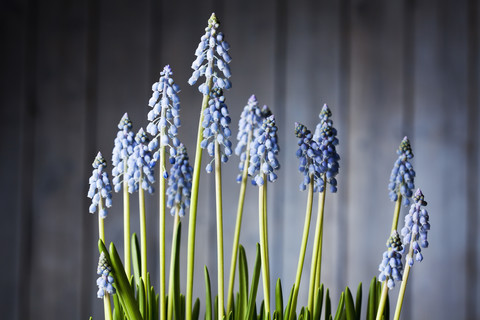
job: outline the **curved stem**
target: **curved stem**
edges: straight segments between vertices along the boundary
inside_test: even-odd
[[[130,277],[131,273],[131,253],[130,249],[131,247],[130,240],[131,242],[130,225],[130,199],[128,189],[128,183],[125,178],[127,170],[127,162],[124,158],[124,171],[123,178],[124,176],[123,187],[123,195],[124,217],[124,256],[125,272],[128,278]]]
[[[241,183],[238,203],[236,223],[233,244],[229,278],[229,285],[227,295],[227,316],[232,308],[234,284],[235,278],[236,266],[240,234],[244,203],[245,198],[245,194],[248,177],[248,167],[250,155],[250,144],[252,136],[252,131],[250,131],[248,137],[246,148],[246,158],[244,162],[244,167],[242,173],[242,179]]]
[[[310,182],[308,190],[307,206],[306,208],[304,228],[303,233],[300,253],[298,261],[296,277],[293,296],[292,305],[290,310],[290,314],[289,318],[292,320],[296,311],[296,307],[298,295],[301,279],[308,240],[312,209],[313,199],[313,192],[314,188],[313,175],[310,175]]]
[[[200,145],[203,138],[203,129],[202,124],[204,117],[204,109],[208,106],[209,96],[208,94],[203,96],[202,106],[201,108],[198,128],[194,168],[193,173],[192,188],[189,217],[188,241],[187,270],[186,302],[186,320],[192,320],[192,302],[193,290],[194,268],[195,243],[196,227],[196,219],[198,199],[199,184],[202,158],[202,150]],[[207,84],[210,92],[212,85],[212,78],[207,78]]]
[[[414,236],[412,233],[412,239],[411,237],[409,252],[407,256],[406,263],[406,265],[402,279],[401,287],[399,293],[398,297],[394,316],[394,320],[398,320],[400,317],[400,315],[403,303],[407,282],[409,277],[410,267],[409,262],[408,264],[409,259],[413,259],[413,246]]]
[[[267,228],[265,218],[266,207],[265,190],[267,182],[266,179],[266,175],[262,173],[262,176],[264,183],[263,185],[259,186],[259,230],[260,234],[259,236],[260,240],[261,254],[262,276],[264,292],[265,308],[265,314],[270,316],[270,297],[269,274],[269,264],[268,251],[265,232],[266,228]]]
[[[387,280],[388,282],[389,277],[387,277],[383,283],[382,292],[378,308],[376,318],[376,320],[381,320],[385,309],[385,306],[388,293]]]
[[[215,173],[216,195],[216,207],[217,229],[217,250],[218,292],[218,320],[222,320],[224,316],[224,267],[223,232],[223,223],[222,200],[221,172],[220,147],[218,141],[215,141]]]
[[[398,223],[402,200],[402,196],[399,192],[398,195],[395,207],[394,215],[390,234],[395,230],[397,230]]]
[[[144,190],[142,187],[143,176],[143,172],[141,172],[139,180],[139,206],[140,228],[141,250],[141,270],[142,268],[141,275],[146,284],[147,274],[147,252],[146,229],[146,222],[145,203],[145,199]]]
[[[172,248],[170,261],[169,280],[169,293],[167,316],[167,320],[172,320],[173,316],[173,306],[174,284],[174,259],[175,259],[174,255],[173,246]],[[180,221],[179,213],[179,209],[177,206],[174,219],[172,237],[172,243],[174,242],[175,236],[175,230],[177,226]]]
[[[319,286],[320,282],[321,262],[322,243],[323,233],[323,225],[324,209],[326,190],[326,180],[324,176],[324,191],[319,194],[319,199],[317,217],[315,232],[315,236],[312,257],[310,275],[309,291],[308,302],[309,309],[312,310],[314,309],[313,303],[314,295]],[[318,274],[318,286],[316,279]]]

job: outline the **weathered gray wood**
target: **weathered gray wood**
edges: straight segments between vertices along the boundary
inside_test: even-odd
[[[81,229],[82,211],[86,191],[84,182],[86,174],[83,170],[84,116],[86,9],[85,4],[57,1],[38,4],[38,29],[30,32],[38,32],[38,50],[35,58],[36,72],[33,76],[36,86],[31,89],[35,90],[36,106],[35,122],[33,136],[24,138],[34,140],[33,171],[32,184],[33,192],[32,205],[31,261],[30,275],[31,283],[21,289],[29,292],[29,304],[21,307],[30,310],[27,318],[79,318],[80,314],[79,303],[80,277],[74,276],[81,273],[81,241],[84,230]]]
[[[465,128],[467,109],[468,68],[467,61],[467,12],[466,1],[448,1],[440,2],[431,1],[418,3],[415,20],[416,29],[415,40],[415,84],[414,99],[415,113],[415,144],[416,156],[415,165],[417,173],[416,185],[422,189],[428,202],[432,231],[428,234],[431,247],[425,250],[424,262],[416,264],[412,270],[413,278],[409,282],[411,298],[412,315],[419,318],[466,318],[469,310],[465,310],[466,275],[458,271],[465,268],[466,228],[467,224],[466,197],[466,180],[468,169],[462,170],[467,162],[466,153],[467,132]],[[428,300],[423,297],[434,292],[436,297]]]

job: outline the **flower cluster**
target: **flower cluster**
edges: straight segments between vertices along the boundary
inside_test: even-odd
[[[148,147],[149,140],[143,128],[140,129],[135,137],[136,144],[132,154],[128,160],[128,166],[126,178],[128,182],[128,191],[131,193],[138,191],[140,180],[142,189],[147,190],[152,194],[154,190],[151,184],[155,182],[154,175],[154,171],[153,169],[156,163],[156,160],[152,158],[151,152]]]
[[[92,203],[89,208],[89,213],[95,213],[98,205],[99,207],[99,214],[102,219],[106,218],[107,214],[106,208],[110,208],[112,204],[112,196],[111,192],[112,190],[107,172],[104,170],[107,164],[105,160],[99,151],[92,165],[93,169],[92,174],[89,180],[89,190],[87,194],[88,198],[92,199]],[[105,202],[102,206],[100,203],[104,198]]]
[[[399,193],[403,196],[403,205],[408,206],[410,203],[410,199],[413,194],[415,172],[409,160],[413,158],[413,155],[410,143],[407,137],[404,137],[397,151],[398,157],[395,163],[390,176],[390,182],[388,186],[389,192],[389,196],[392,201],[397,201]]]
[[[118,126],[119,132],[118,130],[117,136],[114,141],[114,148],[112,154],[112,158],[113,168],[112,172],[113,178],[112,183],[113,183],[115,192],[119,192],[122,186],[121,182],[121,178],[126,170],[127,168],[127,162],[129,157],[133,152],[135,144],[134,134],[132,131],[132,123],[129,118],[127,113],[125,113],[119,123]]]
[[[395,229],[391,235],[387,243],[388,250],[383,253],[383,259],[379,267],[380,274],[378,279],[382,282],[387,281],[387,285],[389,289],[393,289],[395,285],[395,280],[399,281],[402,280],[402,275],[403,265],[401,261],[402,257],[403,248],[401,240],[398,233]]]
[[[278,155],[279,149],[277,142],[277,128],[275,124],[275,119],[274,114],[264,119],[262,126],[257,129],[256,137],[250,147],[250,154],[251,156],[248,170],[248,174],[253,177],[252,184],[262,186],[265,182],[263,176],[265,176],[269,182],[273,182],[278,178],[274,171],[279,169],[280,167],[279,163],[276,157]]]
[[[229,127],[231,120],[225,100],[222,89],[218,88],[214,88],[210,94],[211,98],[208,103],[210,104],[204,109],[204,119],[202,123],[203,131],[203,139],[201,142],[201,146],[204,150],[206,148],[208,153],[211,157],[215,157],[215,143],[220,144],[221,160],[223,162],[227,162],[229,157],[232,153],[232,144],[229,138],[231,135],[231,131]],[[213,170],[211,162],[206,167],[206,171],[210,172]]]
[[[153,108],[148,112],[148,120],[150,122],[145,130],[154,137],[149,144],[149,150],[152,151],[158,147],[158,137],[163,130],[163,134],[160,138],[160,142],[161,146],[168,146],[171,141],[170,152],[170,157],[175,156],[175,149],[180,143],[177,137],[178,129],[180,125],[180,119],[179,115],[180,107],[180,101],[177,93],[180,92],[180,88],[171,77],[173,73],[169,65],[166,65],[160,75],[160,79],[152,85],[152,89],[153,93],[148,105]],[[159,158],[158,151],[156,151],[153,158]]]
[[[424,201],[424,196],[420,189],[417,189],[413,198],[414,202],[411,206],[409,213],[405,217],[405,225],[401,232],[404,244],[406,245],[411,243],[410,250],[414,250],[407,259],[407,263],[411,266],[414,264],[413,255],[415,255],[415,260],[420,262],[424,259],[421,253],[421,248],[428,248],[427,234],[430,229],[429,218],[428,212],[422,207],[427,205],[427,201]]]
[[[174,163],[170,169],[170,174],[168,182],[168,187],[166,191],[167,197],[167,206],[172,209],[170,212],[173,216],[178,208],[179,217],[183,217],[185,214],[185,208],[189,207],[192,184],[192,179],[193,169],[189,164],[189,158],[186,149],[181,142],[177,150],[176,155],[174,159]]]
[[[326,103],[319,114],[320,122],[317,126],[313,139],[319,144],[319,148],[323,158],[319,164],[321,173],[325,173],[326,182],[330,185],[330,191],[334,193],[337,191],[337,180],[335,178],[339,171],[339,162],[340,158],[336,150],[336,146],[339,142],[337,138],[337,130],[333,127],[333,123],[330,118],[332,114]],[[320,192],[324,192],[324,183],[323,179],[319,179],[315,182],[317,183],[315,190]]]
[[[300,190],[305,190],[307,185],[314,182],[314,188],[318,188],[319,185],[323,185],[323,179],[319,184],[317,180],[322,179],[321,176],[322,172],[319,165],[322,160],[321,153],[318,144],[313,138],[312,133],[307,128],[307,127],[299,123],[295,123],[295,134],[298,139],[298,148],[296,155],[300,162],[299,167],[299,171],[305,176],[300,186]],[[311,176],[313,176],[313,181],[311,181]]]
[[[112,294],[116,294],[116,289],[113,287],[114,279],[111,273],[112,269],[107,260],[103,251],[102,251],[100,255],[97,269],[97,273],[99,277],[96,282],[99,289],[97,293],[97,298],[104,298],[105,293]]]
[[[204,76],[208,79],[212,79],[214,86],[224,89],[231,89],[231,83],[228,79],[231,75],[229,64],[231,62],[231,58],[228,52],[230,46],[224,39],[223,33],[218,32],[219,24],[215,14],[212,14],[209,20],[205,33],[202,37],[195,53],[197,57],[191,66],[194,71],[188,82],[191,85],[195,84],[199,78],[199,77]],[[207,83],[204,83],[199,86],[199,91],[205,95],[209,94],[210,88]],[[220,75],[220,71],[223,75],[223,77]]]
[[[251,142],[256,138],[257,129],[261,127],[264,119],[271,115],[269,108],[265,105],[261,108],[259,107],[257,99],[255,95],[252,95],[249,99],[241,114],[238,127],[239,127],[237,137],[238,142],[235,150],[235,154],[240,156],[239,170],[243,172],[245,163],[247,156],[246,149],[249,142],[249,135]],[[237,182],[240,182],[242,178],[241,172],[237,177]]]

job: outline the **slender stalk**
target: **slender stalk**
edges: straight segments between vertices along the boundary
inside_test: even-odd
[[[388,280],[388,276],[383,283],[381,298],[380,299],[379,306],[377,311],[376,320],[381,320],[383,316],[384,311],[387,297],[388,293],[388,288],[386,284]]]
[[[159,300],[160,308],[160,320],[165,320],[166,311],[165,308],[165,285],[166,287],[165,280],[165,211],[166,211],[165,207],[166,203],[165,198],[165,180],[162,172],[165,168],[166,161],[165,158],[165,147],[162,143],[159,150],[160,154],[159,175],[159,242],[160,284]],[[165,127],[162,127],[160,131],[160,138],[165,134]],[[162,117],[165,117],[165,108],[162,108]],[[166,90],[164,87],[164,93]]]
[[[265,232],[266,228],[265,213],[266,203],[264,193],[265,188],[267,183],[265,174],[261,174],[264,182],[263,186],[259,186],[259,225],[261,254],[262,276],[264,292],[265,308],[265,314],[268,315],[270,314],[270,297],[269,274],[269,270],[268,255],[266,245],[267,247]]]
[[[98,219],[99,233],[99,237],[105,244],[105,239],[104,224],[104,220],[101,216],[100,213],[102,211],[103,207],[103,200],[101,196],[99,201],[98,208]]]
[[[168,301],[167,320],[172,320],[173,314],[173,306],[174,284],[174,258],[175,260],[174,253],[173,248],[172,248],[170,261],[169,282],[169,291],[168,295],[169,297]],[[179,209],[177,206],[174,219],[172,237],[172,243],[174,242],[175,234],[175,230],[177,226],[180,221],[179,213]],[[181,192],[181,190],[178,191]]]
[[[104,299],[103,297],[104,303],[104,314],[105,320],[112,320],[112,316],[111,309],[112,311],[111,305],[110,296],[109,294],[105,292]]]
[[[293,298],[292,302],[292,306],[290,310],[290,319],[293,319],[294,315],[296,311],[296,307],[298,295],[301,279],[306,250],[307,246],[311,217],[313,200],[313,192],[314,188],[313,175],[310,175],[310,182],[308,190],[307,206],[306,208],[304,228],[303,233],[300,253],[298,261],[296,277],[294,288]]]
[[[268,224],[268,220],[267,209],[268,205],[267,198],[267,188],[268,186],[266,182],[268,180],[264,180],[265,184],[263,190],[264,208],[263,212],[264,216],[264,235],[266,258],[265,260],[267,273],[267,284],[270,291],[271,286],[270,283],[270,277],[269,256],[269,249]]]
[[[237,211],[237,215],[234,236],[230,269],[229,281],[229,285],[227,295],[227,316],[232,308],[233,298],[234,282],[235,278],[236,266],[238,251],[239,241],[243,211],[245,196],[246,187],[248,178],[248,167],[250,155],[250,144],[252,136],[252,131],[250,131],[248,137],[246,148],[246,158],[244,163],[244,167],[242,173],[242,179],[240,189]]]
[[[100,217],[100,212],[104,209],[103,200],[101,196],[100,198],[98,206],[99,213],[98,211],[99,223],[99,236],[102,241],[105,242],[104,225],[104,219]],[[105,320],[112,320],[111,308],[111,304],[109,295],[106,291],[103,298],[104,302],[104,314]]]
[[[323,225],[324,209],[326,190],[326,180],[323,176],[324,184],[324,191],[319,194],[319,199],[317,217],[314,240],[314,244],[313,248],[311,265],[310,276],[309,291],[308,302],[309,310],[313,310],[314,306],[313,305],[314,295],[317,290],[320,283],[321,261],[322,244],[323,232]],[[316,279],[318,273],[318,287]]]
[[[124,158],[124,171],[123,178],[124,176],[123,187],[123,195],[124,217],[124,257],[125,271],[128,278],[131,274],[131,253],[130,249],[131,247],[130,240],[131,242],[130,224],[130,199],[128,189],[128,183],[126,179],[125,180],[127,169],[127,162]]]
[[[390,234],[395,230],[397,230],[398,223],[402,200],[402,196],[399,192],[398,195],[395,207],[394,215],[392,223],[392,226]]]
[[[143,176],[143,172],[141,172],[139,180],[139,209],[140,227],[141,249],[141,275],[145,283],[146,282],[147,276],[147,249],[146,244],[147,246],[146,235],[146,222],[145,203],[145,199],[144,190],[142,187]]]
[[[218,284],[218,320],[222,320],[224,316],[224,267],[223,232],[223,223],[222,200],[221,170],[220,149],[218,141],[215,141],[215,173],[216,195],[217,236],[217,254]]]
[[[409,276],[410,269],[410,265],[406,262],[406,265],[402,279],[402,281],[398,297],[394,316],[394,320],[398,320],[400,317],[400,315],[403,303],[407,283]],[[414,236],[412,233],[412,238],[410,242],[410,246],[406,261],[408,261],[409,259],[413,259],[413,242]]]
[[[200,174],[202,158],[202,149],[200,145],[203,138],[203,129],[202,124],[204,117],[204,109],[208,106],[209,96],[208,94],[203,96],[202,106],[201,108],[198,128],[196,149],[195,156],[195,161],[192,180],[192,189],[190,206],[189,219],[188,242],[187,267],[186,304],[186,320],[192,320],[192,302],[193,290],[194,268],[195,245],[196,225],[196,220],[198,197]],[[213,82],[211,78],[207,78],[207,84],[210,92]]]

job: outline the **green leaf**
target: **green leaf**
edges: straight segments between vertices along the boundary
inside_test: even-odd
[[[265,320],[265,310],[264,301],[263,299],[260,307],[260,312],[258,316],[258,320]]]
[[[192,312],[192,320],[198,320],[200,308],[200,302],[199,298],[197,298],[194,304]]]
[[[339,303],[337,309],[334,319],[337,320],[339,320],[344,307],[344,305],[345,295],[343,291],[341,294]]]
[[[258,284],[260,275],[261,265],[260,246],[257,242],[256,249],[256,256],[253,274],[252,276],[252,280],[249,297],[248,301],[247,312],[245,319],[248,320],[253,320],[254,318],[254,313],[256,310],[256,306],[255,302],[258,288]]]
[[[140,275],[141,271],[141,260],[140,247],[138,239],[138,238],[135,232],[134,234],[133,232],[131,242],[132,258],[131,256],[132,261],[135,283],[137,287],[139,284]]]
[[[295,283],[292,287],[287,304],[284,315],[285,315],[285,320],[289,320],[290,318],[290,309],[292,305],[293,297],[295,287]]]
[[[247,260],[244,248],[242,245],[239,245],[239,296],[237,300],[237,304],[236,308],[237,312],[236,315],[237,315],[236,319],[244,319],[247,308],[248,300],[248,267]]]
[[[217,320],[218,318],[218,295],[215,296],[214,307],[214,319]]]
[[[321,313],[323,305],[324,285],[322,284],[321,283],[320,288],[318,288],[315,296],[314,305],[313,320],[320,320],[321,316]]]
[[[152,317],[153,310],[151,310],[153,306],[151,306],[150,301],[150,290],[151,286],[150,275],[147,271],[147,277],[145,286],[146,298],[146,317],[143,318],[150,320],[151,320],[151,315]]]
[[[369,289],[369,292],[367,304],[367,320],[374,320],[376,316],[376,299],[377,301],[376,294],[377,290],[376,289],[376,285],[377,281],[375,276],[371,281]]]
[[[180,258],[181,226],[181,222],[178,222],[175,227],[174,235],[173,240],[172,247],[174,259],[173,268],[174,268],[173,287],[173,297],[169,298],[173,300],[173,310],[175,319],[181,319],[181,310],[180,287]],[[165,303],[165,301],[161,301],[161,303]]]
[[[355,308],[353,300],[353,297],[350,290],[347,286],[345,290],[345,303],[346,319],[349,320],[355,320],[356,315],[355,312]]]
[[[148,302],[149,312],[149,316],[151,320],[157,320],[156,315],[155,309],[156,307],[156,295],[153,286],[151,286],[149,292],[149,298]]]
[[[140,312],[142,316],[143,319],[146,319],[146,303],[145,288],[142,277],[141,279],[140,277],[140,282],[138,288],[137,286],[138,294],[138,301]]]
[[[182,294],[180,294],[180,319],[183,320],[185,319],[185,296]]]
[[[355,318],[356,320],[360,320],[361,318],[361,313],[362,295],[362,282],[360,282],[357,288],[356,298],[355,305]]]
[[[205,320],[213,320],[212,315],[212,303],[211,292],[210,279],[208,269],[205,265],[204,269],[205,285],[205,292],[206,290],[205,297],[205,302],[206,306],[205,315]],[[175,319],[177,319],[176,316]]]
[[[384,311],[384,319],[389,319],[390,317],[389,318],[390,311],[390,307],[388,291],[387,289],[387,294],[386,299]]]
[[[278,278],[276,286],[276,293],[275,297],[276,303],[275,310],[277,314],[277,319],[279,320],[283,320],[283,295],[281,282],[280,278]]]
[[[331,319],[331,302],[329,293],[329,289],[327,287],[325,302],[325,319]]]

